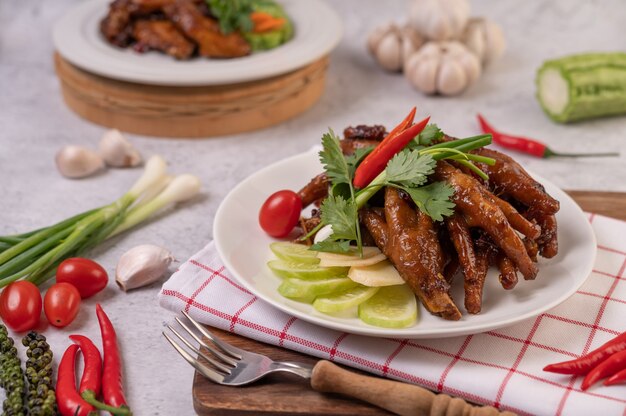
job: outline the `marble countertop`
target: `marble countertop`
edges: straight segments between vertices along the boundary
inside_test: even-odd
[[[600,3],[583,0],[500,1],[494,0],[472,1],[473,15],[487,15],[502,25],[509,45],[504,57],[490,67],[476,85],[464,95],[454,98],[426,97],[412,90],[401,76],[380,72],[364,49],[366,34],[376,25],[404,15],[407,1],[344,0],[329,2],[345,21],[345,37],[333,54],[325,95],[310,111],[284,124],[256,132],[204,140],[168,140],[128,135],[144,155],[164,154],[174,172],[193,172],[201,178],[205,187],[201,198],[102,245],[91,254],[112,274],[120,254],[138,244],[151,243],[167,247],[182,261],[212,239],[212,222],[219,203],[232,187],[257,170],[273,162],[305,150],[318,142],[323,131],[329,126],[338,131],[351,124],[368,123],[393,124],[414,105],[452,135],[467,136],[478,132],[475,115],[479,110],[497,126],[544,140],[556,149],[572,151],[621,151],[620,159],[540,160],[517,155],[518,159],[529,168],[566,189],[626,191],[626,118],[619,117],[563,126],[549,121],[534,98],[534,73],[544,60],[571,53],[623,49],[623,24],[626,12],[621,0],[607,0]],[[0,180],[3,196],[0,200],[0,235],[33,229],[114,200],[139,176],[140,170],[111,170],[86,180],[73,181],[62,178],[54,167],[54,154],[62,145],[77,144],[94,147],[105,129],[81,119],[64,106],[52,61],[51,27],[56,20],[79,0],[1,0],[0,7]],[[171,319],[171,314],[158,306],[156,298],[160,283],[127,294],[120,291],[112,280],[104,292],[85,302],[77,319],[66,329],[45,328],[57,360],[69,343],[67,334],[80,333],[100,339],[94,304],[101,301],[117,327],[125,361],[126,390],[136,415],[193,415],[191,392],[193,370],[178,357],[161,336],[162,324]]]

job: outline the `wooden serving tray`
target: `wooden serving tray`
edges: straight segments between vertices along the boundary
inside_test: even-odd
[[[311,388],[308,380],[285,374],[272,375],[252,385],[243,387],[228,387],[215,384],[196,373],[194,377],[192,391],[195,411],[200,415],[217,415],[232,416],[255,415],[313,415],[317,416],[340,415],[368,416],[373,415],[386,415],[390,413],[361,401],[336,395],[318,393]],[[626,220],[626,193],[570,191],[568,192],[585,211]],[[216,335],[237,347],[266,355],[275,360],[296,361],[314,364],[318,359],[296,352],[265,344],[224,331],[210,328]]]
[[[323,92],[329,60],[327,56],[293,72],[257,81],[217,86],[173,87],[141,84],[114,80],[87,72],[73,65],[55,52],[54,59],[65,103],[78,115],[94,123],[132,133],[160,137],[175,137],[198,138],[231,134],[260,129],[285,121],[305,111],[318,101]]]

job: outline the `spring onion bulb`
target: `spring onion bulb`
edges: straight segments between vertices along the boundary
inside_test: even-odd
[[[143,174],[125,195],[110,204],[75,216],[48,227],[22,234],[0,237],[0,288],[20,279],[25,279],[37,284],[41,284],[53,276],[56,268],[60,262],[69,257],[76,257],[107,239],[140,223],[164,207],[189,199],[200,191],[200,181],[196,176],[185,174],[172,179],[167,173],[167,164],[161,156],[153,156],[146,162]]]

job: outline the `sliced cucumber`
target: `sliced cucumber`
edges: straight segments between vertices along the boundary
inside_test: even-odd
[[[289,242],[275,242],[270,244],[270,248],[277,257],[288,262],[305,263],[318,264],[320,261],[317,256],[317,252],[309,250],[308,246]]]
[[[386,286],[401,285],[405,283],[394,266],[388,261],[386,260],[373,265],[362,267],[352,267],[348,273],[348,277],[354,281],[365,286],[372,287],[379,287]]]
[[[417,302],[414,294],[406,284],[401,285],[381,287],[375,295],[359,305],[359,317],[366,323],[375,326],[389,328],[401,328],[413,325],[417,319]]]
[[[357,286],[358,285],[346,277],[340,277],[323,280],[304,280],[292,278],[285,279],[279,287],[278,292],[285,297],[302,301],[309,301],[310,304],[316,297],[335,293],[339,293]]]
[[[282,260],[272,260],[268,262],[268,267],[278,276],[284,278],[294,278],[308,280],[316,280],[327,279],[340,276],[347,276],[348,268],[346,267],[336,267],[324,268],[314,264],[304,263],[286,262]]]
[[[380,288],[374,287],[368,287],[360,285],[338,294],[316,298],[312,306],[317,310],[324,313],[336,313],[356,306],[360,304],[375,295]]]

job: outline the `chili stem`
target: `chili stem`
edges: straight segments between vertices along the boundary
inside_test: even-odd
[[[116,416],[132,416],[132,412],[129,408],[123,407],[115,407],[107,405],[101,402],[96,399],[94,393],[88,390],[81,394],[82,398],[88,403],[96,408],[110,413]]]

